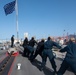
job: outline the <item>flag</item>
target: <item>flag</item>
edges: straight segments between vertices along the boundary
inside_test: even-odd
[[[15,2],[17,1],[13,1],[9,3],[4,6],[4,10],[6,15],[11,14],[15,9]]]

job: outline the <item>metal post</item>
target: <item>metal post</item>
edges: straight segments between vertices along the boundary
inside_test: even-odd
[[[16,12],[16,26],[17,38],[17,42],[19,40],[19,36],[18,27],[18,1],[16,0],[16,4],[15,8]]]

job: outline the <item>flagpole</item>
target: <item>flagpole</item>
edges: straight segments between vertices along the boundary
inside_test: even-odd
[[[17,41],[19,41],[19,37],[18,26],[18,1],[16,0],[16,4],[15,8],[16,12],[16,27],[17,37]]]

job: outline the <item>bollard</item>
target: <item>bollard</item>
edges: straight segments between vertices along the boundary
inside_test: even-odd
[[[17,66],[17,70],[20,70],[21,66],[21,63],[18,63]]]

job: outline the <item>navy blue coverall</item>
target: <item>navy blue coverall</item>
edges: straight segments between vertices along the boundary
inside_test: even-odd
[[[23,52],[23,56],[27,56],[28,48],[27,50],[28,43],[28,39],[27,36],[24,40],[23,45],[24,51]]]
[[[76,75],[76,44],[74,42],[70,41],[66,47],[60,50],[60,52],[67,52],[66,56],[62,63],[57,75],[63,75],[68,68],[70,67],[71,69],[74,73]]]
[[[33,37],[32,36],[31,41],[30,39],[27,49],[28,47],[28,53],[29,59],[33,56],[34,50],[34,45],[37,44],[37,43]],[[29,57],[29,55],[30,55],[30,56]]]
[[[14,45],[14,34],[11,38],[11,47],[15,46]]]
[[[57,43],[49,39],[44,43],[44,49],[42,53],[43,57],[42,61],[41,70],[43,69],[46,63],[47,57],[48,57],[51,63],[52,67],[54,70],[55,73],[56,71],[56,64],[54,60],[54,56],[52,51],[52,47],[55,46],[59,48],[61,48]]]
[[[44,40],[42,39],[38,44],[34,55],[32,56],[30,60],[32,61],[36,58],[38,54],[42,57],[42,52],[44,48]]]

